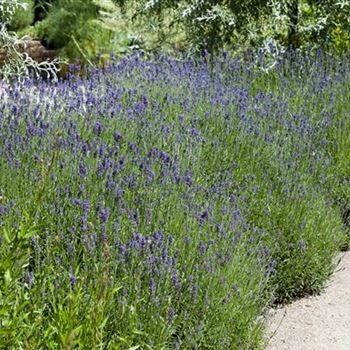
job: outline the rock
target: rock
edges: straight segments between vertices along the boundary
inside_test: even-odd
[[[55,57],[56,59],[56,52],[53,50],[48,50],[44,47],[39,39],[33,39],[23,44],[18,44],[16,48],[19,52],[28,54],[32,59],[40,63],[40,62],[47,61],[45,60],[52,61]],[[0,66],[5,62],[7,54],[7,52],[6,48],[0,48]]]

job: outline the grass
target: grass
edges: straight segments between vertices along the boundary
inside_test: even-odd
[[[0,348],[7,349],[264,349],[262,314],[272,303],[285,302],[320,291],[333,269],[332,261],[339,249],[348,243],[349,178],[348,131],[350,127],[348,108],[350,73],[346,62],[323,56],[286,58],[272,72],[264,73],[248,62],[226,58],[217,58],[213,72],[206,61],[177,61],[165,56],[147,62],[135,55],[99,70],[90,70],[88,79],[76,76],[58,83],[15,85],[0,105]]]

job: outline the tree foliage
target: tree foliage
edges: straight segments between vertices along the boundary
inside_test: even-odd
[[[304,38],[303,38],[305,42],[315,42],[321,45],[331,46],[339,52],[342,52],[348,49],[350,45],[350,1],[344,0],[335,1],[329,0],[310,0],[306,3],[305,10],[305,15],[310,19],[314,21],[315,25],[311,25],[311,28],[307,27],[303,30]]]
[[[350,22],[350,2],[346,0],[335,1],[331,0],[287,0],[282,2],[277,0],[249,0],[245,1],[223,0],[143,0],[139,1],[133,0],[114,0],[115,3],[125,8],[131,6],[135,8],[134,16],[156,17],[161,20],[165,19],[170,10],[174,13],[173,20],[167,25],[171,26],[175,23],[181,23],[185,29],[188,44],[191,48],[200,49],[206,48],[209,52],[214,52],[225,46],[241,40],[241,43],[248,41],[260,44],[264,41],[274,39],[279,44],[286,48],[290,47],[296,48],[313,44],[324,46],[331,45],[338,46],[342,45],[347,47],[349,43],[348,35]]]
[[[231,0],[205,0],[178,1],[170,0],[145,0],[139,1],[129,0],[113,0],[118,4],[125,7],[132,6],[135,8],[134,17],[143,16],[150,18],[155,17],[165,25],[171,27],[179,23],[184,29],[189,47],[197,51],[205,49],[211,53],[226,45],[232,43],[238,33],[247,33],[252,22],[256,21],[268,11],[269,9],[267,0],[250,0],[239,2]],[[166,21],[166,20],[170,11],[172,12],[172,21]]]
[[[99,53],[108,55],[110,51],[121,53],[135,49],[168,51],[173,48],[199,53],[208,52],[214,54],[223,49],[239,48],[244,49],[250,46],[267,51],[277,52],[292,49],[308,49],[312,46],[322,47],[327,50],[336,49],[340,54],[350,48],[350,0],[288,0],[284,1],[272,0],[247,0],[243,1],[227,0],[36,0],[35,11],[45,15],[28,33],[41,37],[51,48],[60,50],[62,55],[72,60],[76,58],[82,61],[92,63]]]

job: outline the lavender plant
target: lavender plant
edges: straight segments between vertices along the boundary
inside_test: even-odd
[[[175,60],[164,55],[147,61],[137,54],[110,64],[103,70],[89,69],[87,78],[73,74],[66,80],[51,84],[43,81],[37,87],[37,98],[32,98],[31,81],[26,80],[23,87],[10,91],[6,101],[0,99],[0,270],[1,296],[0,347],[47,349],[75,348],[98,349],[264,349],[262,313],[273,303],[320,291],[332,270],[334,258],[340,246],[346,242],[346,230],[336,198],[346,192],[345,180],[348,169],[339,170],[347,156],[345,135],[350,123],[347,110],[349,70],[345,62],[334,61],[320,53],[317,59],[294,57],[292,61],[281,59],[269,73],[254,69],[254,62],[225,55],[208,63],[206,59]]]

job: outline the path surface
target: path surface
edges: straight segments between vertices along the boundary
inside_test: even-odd
[[[266,334],[269,340],[268,350],[350,350],[350,252],[346,252],[341,254],[341,261],[337,267],[334,275],[330,280],[326,289],[321,295],[302,299],[282,308],[271,310],[268,315],[267,330]]]

